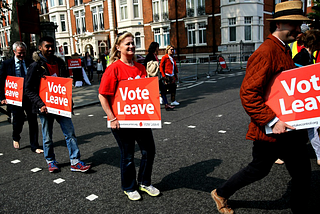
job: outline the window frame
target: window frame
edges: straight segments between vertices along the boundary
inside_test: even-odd
[[[228,23],[229,25],[228,24],[229,32],[229,42],[236,42],[236,17],[231,17],[233,18],[228,18]],[[234,37],[234,40],[232,40],[232,37]],[[234,35],[231,34],[234,33]]]

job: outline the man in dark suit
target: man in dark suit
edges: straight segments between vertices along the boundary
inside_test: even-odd
[[[27,73],[27,67],[33,62],[25,58],[27,47],[25,43],[18,41],[13,44],[14,57],[3,62],[0,71],[0,98],[1,104],[7,104],[8,109],[13,115],[13,131],[12,135],[13,139],[13,144],[14,148],[19,149],[20,147],[20,136],[24,124],[25,114],[26,111],[29,128],[29,133],[31,149],[34,152],[39,153],[43,153],[43,150],[39,148],[38,137],[38,127],[37,114],[32,114],[32,106],[30,101],[28,97],[24,95],[23,98],[22,107],[12,105],[8,104],[5,95],[5,83],[7,76],[25,77]]]

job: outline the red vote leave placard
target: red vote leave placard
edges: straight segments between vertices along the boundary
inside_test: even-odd
[[[5,83],[5,96],[8,104],[9,104],[13,105],[22,107],[23,91],[24,77],[7,76]]]
[[[158,77],[154,77],[152,78],[147,78],[132,80],[128,80],[120,81],[117,88],[115,95],[111,100],[111,107],[115,116],[116,116],[121,128],[161,128],[161,115],[159,97],[159,88]],[[110,122],[108,117],[108,127],[110,127]]]
[[[49,113],[50,113],[67,117],[71,118],[72,106],[72,79],[70,78],[65,78],[49,76],[45,76],[44,78],[41,78],[39,93],[40,97],[45,104]]]
[[[320,63],[312,65],[306,66],[282,72],[275,77],[271,82],[268,88],[265,99],[266,103],[276,114],[279,119],[296,128],[297,129],[303,129],[320,126],[320,72]],[[268,133],[272,133],[271,128],[265,130]]]
[[[68,63],[69,73],[71,77],[73,74],[73,69],[81,68],[81,59],[69,59],[67,61]]]

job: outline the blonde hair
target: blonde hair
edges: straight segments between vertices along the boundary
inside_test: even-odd
[[[121,54],[119,50],[118,52],[117,46],[119,46],[122,41],[123,40],[128,37],[130,37],[134,38],[133,34],[129,32],[126,32],[118,34],[117,38],[116,38],[114,43],[111,49],[110,55],[108,56],[110,56],[109,65],[118,60],[121,58]]]
[[[165,50],[165,53],[168,54],[168,51],[171,47],[174,48],[174,46],[170,45],[168,45]]]

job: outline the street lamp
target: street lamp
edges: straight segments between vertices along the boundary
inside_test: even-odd
[[[242,58],[243,46],[243,42],[244,41],[240,40],[240,69],[242,69]]]

